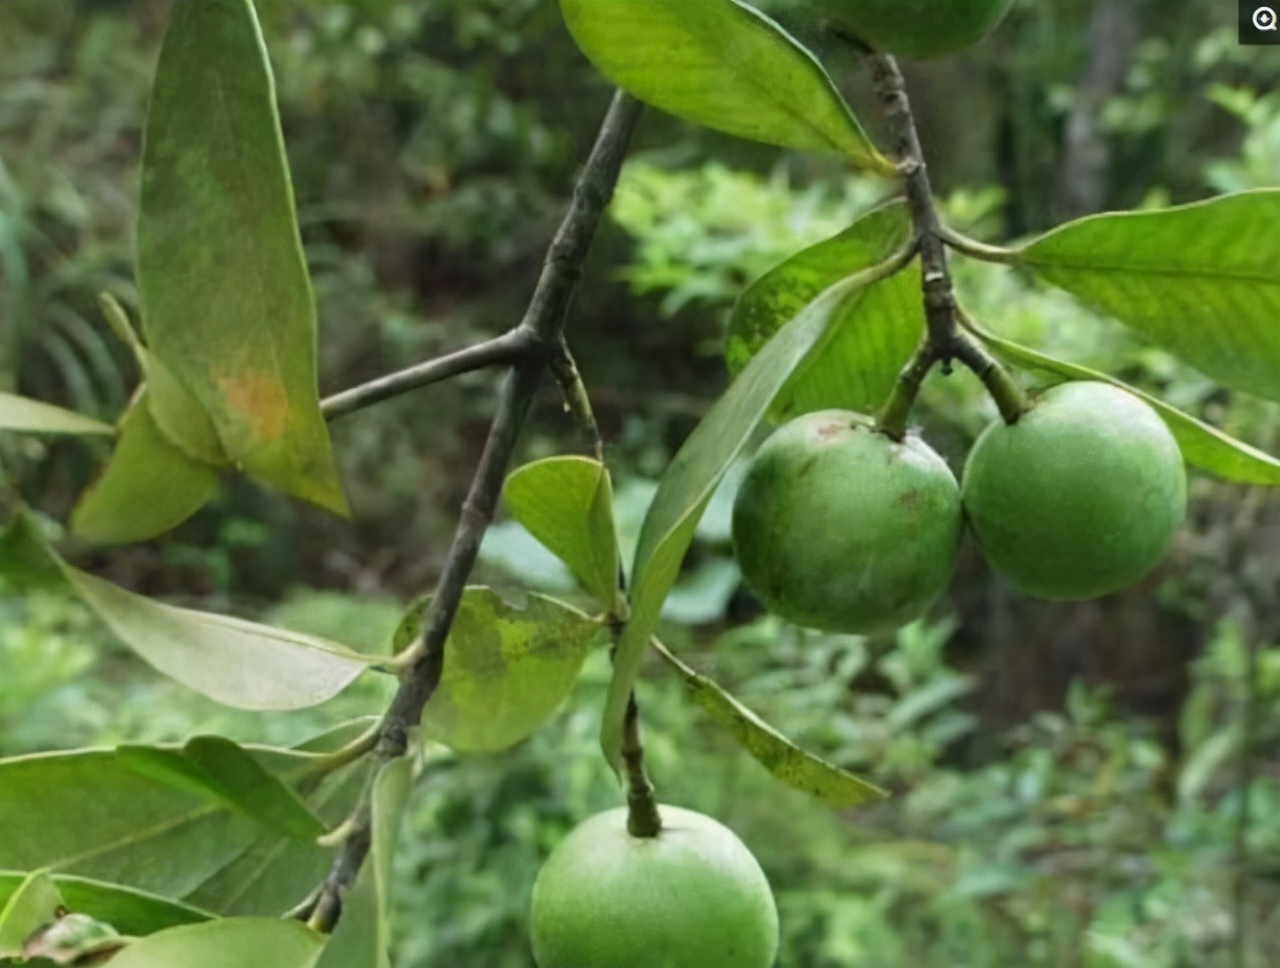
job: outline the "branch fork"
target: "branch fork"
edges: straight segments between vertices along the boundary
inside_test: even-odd
[[[343,899],[352,887],[370,849],[372,780],[381,766],[408,753],[413,731],[444,672],[444,645],[486,531],[497,506],[507,468],[514,453],[524,420],[547,368],[554,370],[562,386],[575,391],[567,396],[572,409],[590,414],[581,404],[586,398],[563,336],[564,325],[589,247],[613,192],[630,139],[641,114],[641,103],[620,91],[615,94],[590,155],[577,180],[569,208],[549,248],[544,267],[523,319],[507,333],[444,357],[336,394],[321,405],[330,420],[418,387],[483,367],[505,364],[508,368],[501,386],[496,413],[470,487],[418,641],[398,658],[399,687],[382,719],[371,754],[375,768],[351,816],[341,827],[344,834],[329,873],[313,900],[300,906],[296,913],[318,930],[329,933],[340,918]]]

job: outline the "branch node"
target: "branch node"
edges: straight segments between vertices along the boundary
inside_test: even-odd
[[[406,754],[409,746],[409,730],[417,725],[443,674],[445,642],[478,554],[480,543],[498,502],[506,472],[547,363],[559,342],[580,271],[618,176],[627,146],[643,109],[639,102],[619,90],[613,99],[590,156],[580,174],[570,205],[552,244],[524,318],[512,331],[482,347],[497,344],[510,367],[500,389],[496,412],[425,619],[423,636],[399,656],[400,684],[383,717],[374,751],[375,768]],[[355,882],[371,846],[372,782],[366,784],[351,819],[350,828],[334,859],[308,923],[319,931],[331,932],[341,913],[341,900]],[[368,404],[364,393],[353,406],[333,407],[325,413],[332,417]],[[479,364],[472,355],[458,372]]]

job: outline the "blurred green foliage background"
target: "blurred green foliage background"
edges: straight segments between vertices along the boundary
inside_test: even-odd
[[[1271,968],[1280,953],[1280,505],[1197,477],[1190,522],[1162,568],[1136,588],[1094,603],[1026,602],[989,573],[971,546],[949,597],[929,620],[882,639],[807,634],[775,623],[743,589],[727,543],[732,474],[703,520],[683,578],[664,611],[668,641],[797,740],[893,789],[896,797],[874,810],[842,817],[777,784],[698,717],[675,678],[654,667],[642,687],[653,772],[665,799],[717,815],[756,850],[778,893],[784,937],[781,965],[797,968]],[[519,316],[610,91],[574,50],[551,0],[261,0],[321,322],[322,391],[330,392],[507,328]],[[1280,61],[1273,49],[1236,46],[1234,20],[1218,0],[1024,0],[990,41],[950,62],[906,67],[934,178],[952,223],[980,239],[1011,239],[1104,208],[1165,205],[1280,181]],[[664,464],[728,379],[718,349],[736,294],[780,259],[839,230],[885,191],[826,159],[793,156],[699,131],[651,111],[594,252],[568,331],[606,436],[625,548],[631,546]],[[131,251],[142,120],[168,0],[4,0],[0,5],[0,386],[114,420],[139,375],[94,308],[103,289],[132,306]],[[168,539],[113,551],[80,548],[76,560],[135,591],[309,630],[370,650],[386,644],[404,602],[432,585],[485,432],[495,384],[476,373],[342,420],[333,435],[356,519],[348,524],[238,482]],[[608,661],[595,655],[567,709],[533,739],[502,757],[432,756],[401,843],[397,928],[400,967],[530,968],[523,919],[536,866],[571,825],[620,797],[595,745]],[[324,707],[288,716],[232,714],[160,678],[116,645],[76,603],[52,595],[6,596],[0,587],[0,754],[223,731],[237,739],[283,743],[383,705],[385,686],[361,683]],[[1013,270],[956,262],[964,304],[999,333],[1121,376],[1274,453],[1280,450],[1280,413],[1223,389],[1060,294],[1035,288]],[[94,442],[0,436],[0,490],[63,519],[106,453]],[[917,415],[924,434],[955,466],[994,410],[973,378],[934,376]],[[516,524],[499,521],[486,541],[478,581],[576,596],[571,578]],[[859,64],[809,24],[799,1],[762,4],[818,50],[868,126],[878,126]],[[522,444],[527,460],[584,446],[548,387]]]

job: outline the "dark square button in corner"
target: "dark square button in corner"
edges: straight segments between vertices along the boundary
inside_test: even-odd
[[[1241,45],[1255,46],[1264,45],[1280,46],[1280,0],[1237,0],[1238,8],[1238,40]]]

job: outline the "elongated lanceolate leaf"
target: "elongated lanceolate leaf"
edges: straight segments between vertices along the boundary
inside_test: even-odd
[[[259,835],[246,844],[225,864],[182,897],[185,902],[224,916],[266,914],[277,915],[295,906],[321,881],[331,866],[334,850],[314,842],[284,837],[259,825]],[[367,780],[370,766],[367,760],[359,760],[322,779],[316,772],[314,761],[284,773],[265,760],[264,764],[304,796],[308,807],[330,828],[348,818]],[[330,753],[369,729],[376,719],[369,717],[339,726],[296,748],[297,752]]]
[[[561,0],[561,12],[578,46],[606,78],[643,101],[692,122],[744,138],[801,150],[841,152],[859,165],[882,174],[893,174],[893,166],[879,154],[815,57],[764,14],[737,0]]]
[[[13,580],[19,587],[39,587],[65,582],[129,647],[158,670],[186,686],[227,705],[244,709],[275,710],[304,708],[330,699],[378,660],[325,639],[222,615],[170,606],[133,593],[67,564],[47,543],[30,517],[23,513],[0,534],[0,577]]]
[[[201,736],[189,740],[181,750],[144,745],[124,745],[117,748],[117,754],[127,766],[150,777],[191,791],[208,799],[233,807],[283,836],[312,841],[326,832],[326,828],[293,790],[263,766],[246,750],[230,740],[217,736]]]
[[[110,425],[69,410],[29,398],[0,392],[0,430],[8,430],[21,432],[81,435],[115,435],[115,429]]]
[[[714,720],[729,731],[736,741],[779,780],[815,796],[834,807],[845,808],[877,802],[889,796],[885,791],[807,752],[772,727],[711,679],[696,672],[655,641],[653,645],[660,655],[680,673],[698,705]]]
[[[159,671],[218,702],[237,708],[257,710],[290,710],[317,705],[340,693],[376,660],[329,641],[232,617],[171,606],[137,595],[64,563],[61,570],[74,589],[122,641]]]
[[[298,921],[258,917],[221,919],[168,929],[131,943],[109,962],[113,968],[256,968],[311,968],[323,946],[323,937]]]
[[[151,406],[161,429],[190,455],[214,464],[225,458],[265,483],[340,513],[347,513],[318,399],[315,305],[301,244],[266,50],[251,0],[201,0],[174,4],[156,72],[147,124],[137,238],[138,285],[148,356],[167,371],[153,378]],[[207,419],[193,415],[192,398],[206,411]],[[216,430],[217,447],[209,437],[207,422]]]
[[[144,390],[134,401],[121,422],[118,444],[102,474],[81,497],[72,516],[72,531],[80,537],[99,543],[125,543],[143,541],[173,529],[199,510],[215,494],[219,481],[215,470],[192,459],[172,443],[156,428],[148,404],[149,393]]]
[[[686,440],[666,470],[642,527],[632,571],[631,617],[624,628],[615,651],[614,670],[602,723],[601,746],[609,763],[619,771],[623,715],[645,651],[658,620],[662,604],[675,581],[701,515],[726,469],[742,450],[784,385],[820,342],[834,314],[851,292],[870,281],[865,274],[849,278],[823,292],[778,333],[754,356]]]
[[[1280,486],[1280,460],[1238,440],[1157,398],[1099,371],[1050,357],[997,336],[985,330],[975,328],[976,334],[996,353],[1015,366],[1039,370],[1067,380],[1087,380],[1105,382],[1125,390],[1143,400],[1159,414],[1175,437],[1187,462],[1225,479],[1242,483]]]
[[[112,924],[122,935],[141,936],[170,927],[207,920],[213,916],[208,912],[145,892],[92,879],[67,875],[52,875],[52,880],[68,910],[89,915],[97,920]],[[4,905],[28,876],[18,872],[0,871],[0,908]]]
[[[918,344],[925,325],[918,263],[874,284],[852,290],[832,314],[829,332],[822,345],[785,385],[770,411],[779,423],[807,412],[837,407],[866,413],[878,409],[888,397],[898,374]],[[840,234],[800,252],[773,269],[746,290],[736,304],[726,335],[725,358],[731,372],[738,373],[778,330],[826,288],[859,271],[885,261],[911,237],[911,222],[904,202],[894,202],[870,212]]]
[[[1280,402],[1280,208],[1280,189],[1264,189],[1234,194],[1165,210],[1104,214],[1068,223],[1017,249],[1016,262],[1035,271],[1037,275],[1135,329],[1225,386]]]
[[[189,791],[139,773],[123,763],[112,749],[29,755],[0,761],[0,870],[26,871],[47,868],[55,872],[182,900],[204,912],[278,914],[292,906],[325,875],[333,849],[280,837],[241,813]],[[309,807],[329,825],[346,816],[363,782],[362,763],[344,767],[329,777],[318,771],[315,752],[351,739],[351,728],[344,727],[297,751],[248,747],[248,752],[266,769],[305,795]],[[127,898],[101,899],[101,890],[89,884],[65,888],[68,903],[127,930],[119,911],[133,909]],[[132,916],[157,926],[158,914],[144,912]]]
[[[503,490],[504,502],[511,516],[567,565],[583,586],[607,609],[614,606],[618,588],[619,553],[612,511],[612,490],[607,469],[597,461],[579,456],[564,456],[535,461],[518,469],[508,477]]]

